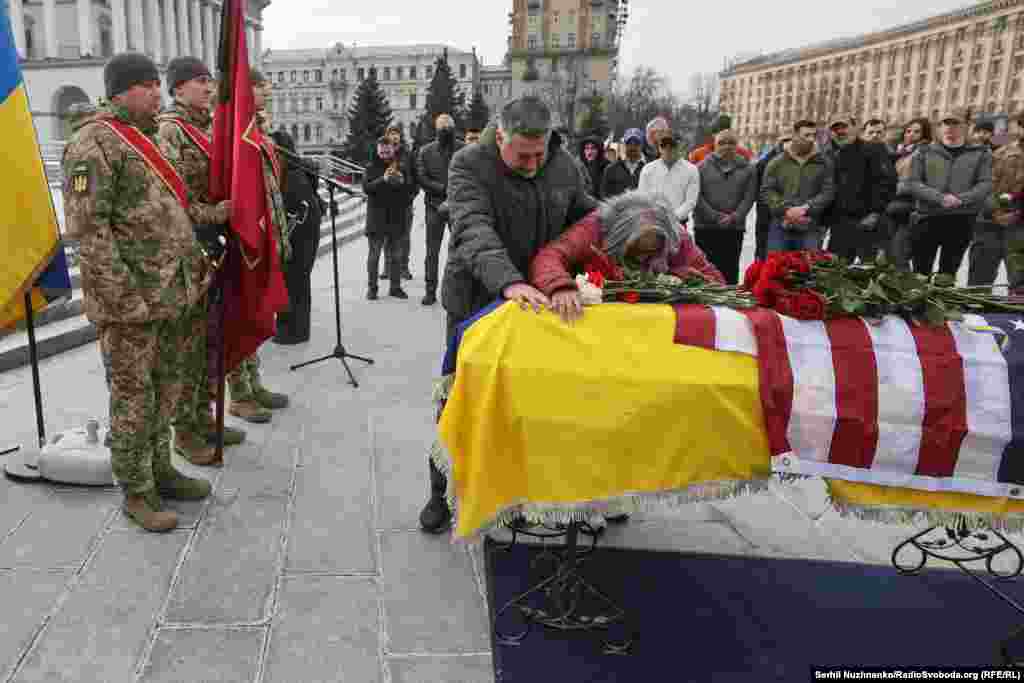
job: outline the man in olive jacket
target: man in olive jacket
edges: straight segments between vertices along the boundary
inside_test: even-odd
[[[447,193],[451,219],[451,237],[442,287],[442,303],[448,315],[449,340],[460,323],[499,297],[539,310],[552,304],[545,295],[527,283],[530,264],[537,251],[599,205],[588,193],[574,159],[563,149],[559,137],[551,131],[551,112],[539,98],[527,96],[509,103],[502,112],[500,129],[488,128],[479,144],[466,147],[452,158]],[[444,475],[431,464],[431,496],[419,519],[422,529],[437,534],[449,526],[451,515],[444,496],[447,484]]]

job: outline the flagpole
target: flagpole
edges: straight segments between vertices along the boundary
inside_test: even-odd
[[[219,304],[216,314],[218,318],[216,348],[216,362],[217,388],[215,412],[216,429],[215,460],[223,460],[224,440],[224,420],[226,384],[226,346],[225,342],[226,304],[227,298],[225,291],[227,284],[223,268],[218,275],[216,285]],[[225,261],[231,258],[230,250],[232,241],[230,239],[225,247],[229,251],[224,256]]]
[[[43,447],[46,442],[42,406],[41,389],[38,364],[38,356],[34,325],[34,316],[31,297],[31,289],[27,289],[24,295],[24,300],[29,347],[30,362],[33,382],[35,409],[39,448]]]

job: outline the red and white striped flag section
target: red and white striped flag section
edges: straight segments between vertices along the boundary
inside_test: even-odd
[[[1024,499],[1024,320],[1012,315],[967,315],[964,320],[937,327],[912,325],[897,317],[888,317],[876,324],[857,319],[798,321],[761,308],[742,312],[717,307],[677,306],[676,342],[714,349],[758,355],[761,396],[774,471],[921,490]]]

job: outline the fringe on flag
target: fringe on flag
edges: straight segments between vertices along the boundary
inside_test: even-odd
[[[903,508],[867,506],[845,502],[830,496],[829,501],[833,508],[844,518],[854,518],[859,520],[889,525],[920,528],[935,526],[943,526],[956,527],[962,524],[972,531],[989,529],[1005,534],[1019,534],[1024,532],[1024,514],[1004,515],[985,513],[951,511],[923,508]]]
[[[517,519],[523,519],[532,524],[556,525],[577,522],[587,522],[597,528],[605,525],[604,517],[645,512],[663,511],[698,502],[720,501],[768,491],[769,479],[752,480],[735,480],[700,483],[683,489],[650,493],[627,493],[607,499],[573,503],[523,503],[506,506],[495,517],[480,528],[475,536],[484,534],[499,527],[508,526]],[[434,464],[445,476],[448,482],[446,500],[454,516],[458,514],[452,475],[452,460],[448,451],[439,439],[435,439],[430,448],[429,457]]]

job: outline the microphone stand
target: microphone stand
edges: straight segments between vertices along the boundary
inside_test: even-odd
[[[291,371],[332,358],[338,359],[342,364],[349,378],[349,383],[358,389],[358,385],[347,359],[357,360],[370,365],[374,364],[374,359],[349,353],[343,343],[342,338],[339,275],[336,221],[337,211],[335,203],[335,189],[349,195],[361,197],[365,200],[365,195],[354,191],[329,178],[314,172],[306,167],[304,170],[310,173],[326,183],[328,187],[331,219],[333,276],[336,334],[336,344],[334,350],[329,354],[291,366]],[[305,160],[301,157],[278,146],[277,149],[290,159],[305,164]]]

